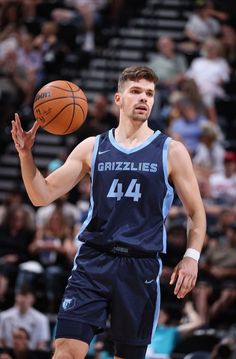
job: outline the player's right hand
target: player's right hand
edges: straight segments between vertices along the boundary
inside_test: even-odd
[[[15,120],[12,121],[12,128],[11,132],[12,136],[15,146],[16,149],[20,155],[26,155],[30,152],[35,140],[35,136],[37,131],[39,127],[39,123],[35,122],[32,128],[28,131],[27,132],[22,129],[21,122],[18,114],[16,112],[15,116]]]
[[[198,270],[198,263],[196,260],[189,257],[184,257],[176,266],[173,271],[171,276],[170,285],[176,284],[175,285],[174,294],[176,295],[178,299],[184,298],[186,295],[188,293],[193,289],[196,283]]]

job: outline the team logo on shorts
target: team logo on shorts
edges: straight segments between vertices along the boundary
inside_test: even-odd
[[[76,303],[76,299],[73,297],[71,298],[65,298],[63,301],[62,306],[64,310],[65,311],[72,310],[74,308]]]

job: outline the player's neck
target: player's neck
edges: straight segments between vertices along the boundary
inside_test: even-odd
[[[143,123],[141,126],[136,124],[127,124],[123,125],[119,124],[119,126],[115,129],[115,133],[114,135],[117,142],[121,145],[125,147],[131,148],[136,146],[142,143],[148,139],[154,132],[154,131],[147,126],[147,123]]]

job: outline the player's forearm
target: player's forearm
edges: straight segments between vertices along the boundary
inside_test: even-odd
[[[206,218],[204,209],[202,208],[201,210],[194,212],[193,216],[188,216],[187,227],[187,248],[192,248],[200,252],[201,252],[205,238],[206,228]]]
[[[51,202],[46,182],[44,178],[40,172],[37,168],[34,162],[33,157],[31,151],[26,155],[19,155],[20,160],[22,177],[24,182],[25,187],[29,197],[33,205],[38,206],[46,205]]]

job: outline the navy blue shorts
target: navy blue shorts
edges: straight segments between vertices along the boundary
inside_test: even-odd
[[[160,300],[159,277],[161,269],[161,261],[157,258],[137,258],[110,254],[99,251],[82,244],[80,249],[75,259],[74,267],[63,297],[58,316],[58,328],[56,332],[56,338],[61,337],[80,339],[89,342],[90,339],[85,339],[80,332],[83,323],[91,326],[94,334],[101,328],[105,328],[109,317],[111,320],[111,326],[112,338],[114,342],[132,345],[145,345],[150,343],[153,332],[156,326],[159,312]],[[68,327],[71,322],[71,329]]]

